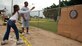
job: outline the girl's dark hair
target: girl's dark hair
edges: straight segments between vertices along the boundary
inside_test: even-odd
[[[17,8],[19,8],[19,5],[14,5],[13,8],[13,14],[12,12],[13,16],[17,11]]]

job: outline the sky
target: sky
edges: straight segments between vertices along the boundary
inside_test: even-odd
[[[18,4],[20,7],[21,9],[23,6],[25,5],[23,5],[25,1],[28,1],[29,5],[28,7],[31,9],[34,5],[35,7],[34,11],[35,10],[41,10],[52,5],[54,2],[57,6],[59,4],[59,0],[13,0],[13,6],[14,4]],[[0,9],[4,7],[4,6],[9,10],[11,10],[11,2],[12,0],[0,0]]]

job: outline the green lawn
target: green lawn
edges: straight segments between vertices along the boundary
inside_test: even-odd
[[[49,19],[37,19],[31,18],[30,25],[31,26],[37,27],[45,30],[53,32],[57,32],[57,22],[53,21],[55,20]],[[1,16],[0,18],[1,20]]]
[[[49,19],[34,19],[32,18],[30,22],[30,25],[33,26],[43,29],[53,32],[57,32],[57,22],[53,21],[55,20]]]

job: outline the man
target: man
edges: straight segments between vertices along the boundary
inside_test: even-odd
[[[24,29],[25,27],[27,29],[26,33],[28,34],[29,33],[28,29],[29,31],[29,25],[30,15],[30,11],[34,9],[36,7],[32,7],[30,10],[28,7],[28,2],[26,0],[24,3],[24,7],[21,9],[24,13],[23,15],[22,13],[22,33],[24,33]],[[24,12],[24,11],[25,11],[26,12]]]

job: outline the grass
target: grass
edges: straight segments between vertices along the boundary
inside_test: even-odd
[[[53,32],[57,32],[57,22],[53,21],[55,20],[49,19],[34,19],[32,18],[30,22],[30,25],[33,26],[46,30]]]
[[[55,20],[49,19],[39,19],[31,18],[30,25],[31,26],[37,27],[45,30],[53,32],[57,32],[57,22],[53,21]],[[1,16],[0,18],[1,20]]]

